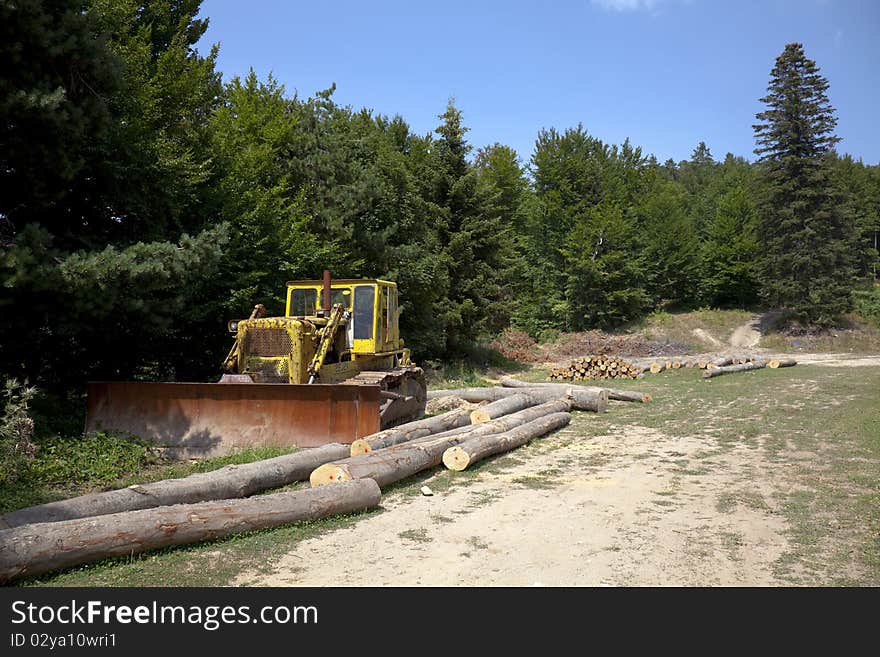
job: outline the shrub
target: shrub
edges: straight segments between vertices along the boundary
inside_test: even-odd
[[[853,293],[855,305],[855,311],[864,318],[874,324],[880,327],[880,287],[875,287],[871,290],[857,291]]]
[[[0,485],[13,484],[21,478],[36,452],[36,446],[32,441],[34,430],[34,423],[28,413],[28,405],[36,390],[13,379],[4,379],[4,410],[0,425]]]

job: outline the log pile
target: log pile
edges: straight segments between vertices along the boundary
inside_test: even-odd
[[[571,401],[566,399],[556,399],[493,420],[424,437],[320,466],[310,476],[311,486],[317,487],[366,478],[375,480],[380,486],[384,487],[420,472],[438,466],[441,462],[443,453],[449,448],[476,437],[501,433],[532,422],[550,414],[566,414],[571,407]]]
[[[572,381],[618,379],[636,379],[643,373],[643,368],[616,356],[597,355],[599,356],[584,356],[570,361],[567,365],[553,368],[549,374],[549,379],[553,381]]]

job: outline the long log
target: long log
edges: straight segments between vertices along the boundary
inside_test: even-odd
[[[578,386],[579,389],[592,390],[606,390],[609,400],[628,401],[646,403],[651,402],[652,398],[650,394],[633,391],[618,390],[593,386]],[[529,383],[520,381],[510,377],[502,377],[499,382],[503,387],[518,388],[526,388],[533,387],[565,389],[577,384],[570,385],[551,383]]]
[[[178,505],[55,522],[28,525],[0,531],[0,584],[22,577],[37,575],[110,557],[127,556],[149,550],[216,539],[236,533],[268,528],[306,519],[313,519],[370,508],[378,505],[381,495],[378,485],[368,478],[331,488],[295,490],[240,500],[226,500],[195,504]]]
[[[363,478],[371,478],[383,487],[422,471],[439,465],[445,450],[473,437],[504,432],[543,416],[552,413],[567,412],[571,407],[571,400],[555,400],[483,423],[459,428],[434,436],[427,437],[320,466],[310,475],[310,484],[315,487]]]
[[[429,391],[428,397],[449,396],[455,396],[470,402],[494,401],[517,394],[528,394],[540,402],[550,401],[564,396],[571,398],[574,410],[583,410],[597,412],[605,412],[607,408],[608,392],[603,388],[589,387],[574,385],[558,384],[561,390],[549,388],[543,390],[539,387],[521,388],[488,387],[484,388],[469,388]]]
[[[470,424],[471,420],[469,412],[463,409],[455,409],[433,417],[422,419],[388,429],[379,432],[354,441],[349,450],[349,456],[354,456],[378,449],[384,448]]]
[[[715,367],[722,367],[729,366],[733,364],[733,356],[722,356],[711,361],[711,364]]]
[[[485,406],[473,410],[470,414],[470,420],[471,424],[478,424],[487,422],[493,419],[537,405],[539,402],[531,396],[524,394],[514,395],[490,403]]]
[[[759,360],[748,363],[744,363],[739,365],[733,365],[718,367],[712,369],[708,369],[703,372],[703,378],[712,378],[726,374],[733,373],[756,370],[766,367],[767,362],[763,360]]]
[[[509,451],[523,445],[536,437],[543,436],[568,424],[571,419],[570,413],[554,413],[542,417],[503,433],[474,437],[444,451],[442,458],[444,465],[451,470],[462,471],[470,465],[493,455]]]
[[[312,471],[322,464],[343,458],[351,452],[349,446],[335,443],[246,464],[230,465],[210,472],[194,474],[186,477],[136,485],[127,488],[88,494],[64,500],[38,505],[7,513],[0,518],[0,527],[15,527],[33,523],[54,522],[178,504],[185,504],[222,499],[239,498],[307,479]]]
[[[767,362],[767,367],[774,369],[786,367],[791,367],[797,365],[797,361],[793,359],[772,359]]]

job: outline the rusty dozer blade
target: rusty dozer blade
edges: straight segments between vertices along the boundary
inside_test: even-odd
[[[227,454],[235,449],[267,445],[311,447],[334,442],[347,443],[380,430],[380,387],[376,385],[328,385],[203,383],[94,382],[89,382],[86,432],[107,431],[135,435],[164,447],[167,455],[176,458],[212,456]]]

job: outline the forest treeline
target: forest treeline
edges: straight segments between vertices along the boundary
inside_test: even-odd
[[[212,379],[229,344],[226,320],[246,316],[257,302],[280,314],[286,280],[318,277],[326,267],[339,277],[383,277],[399,282],[403,333],[418,359],[450,356],[511,326],[538,336],[544,331],[616,327],[654,310],[705,306],[746,307],[761,303],[785,304],[793,292],[768,284],[767,248],[786,236],[768,234],[773,203],[783,203],[772,154],[753,163],[732,154],[717,158],[702,141],[688,160],[660,162],[635,144],[607,144],[580,125],[540,130],[531,153],[521,154],[502,144],[474,145],[468,142],[465,117],[453,101],[438,111],[436,131],[417,135],[402,117],[339,105],[331,87],[306,98],[288,91],[279,81],[250,74],[224,83],[216,65],[218,49],[199,53],[195,48],[208,26],[198,15],[200,0],[17,0],[0,8],[0,372],[59,389],[99,378]],[[807,290],[803,320],[829,324],[850,307],[849,292],[874,280],[877,257],[873,244],[880,226],[880,169],[837,153],[831,144],[803,156],[816,163],[814,203],[833,199],[834,234],[814,222],[798,235],[800,247],[835,253],[824,266],[839,269],[837,283]],[[831,290],[839,303],[828,305],[819,288]]]

